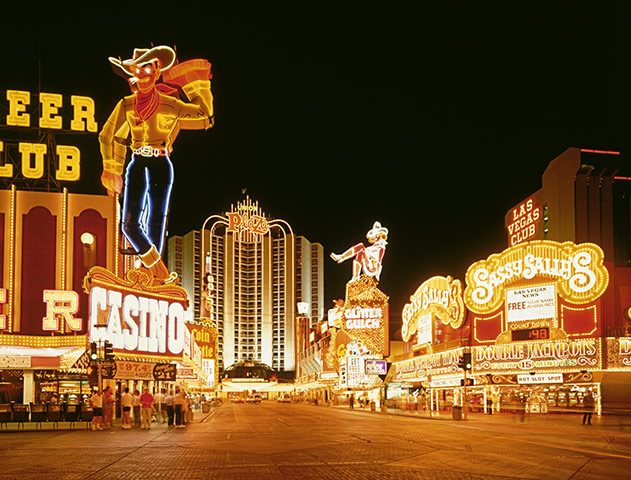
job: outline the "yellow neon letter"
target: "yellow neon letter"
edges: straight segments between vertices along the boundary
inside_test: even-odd
[[[74,114],[73,119],[71,122],[71,129],[77,131],[85,131],[86,129],[91,132],[96,132],[98,127],[97,123],[94,119],[95,105],[93,99],[89,97],[79,96],[72,95],[71,98],[71,102],[74,108]]]
[[[6,315],[2,314],[0,314],[0,330],[8,328],[7,327]],[[5,304],[6,302],[6,289],[2,288],[0,288],[0,305]]]
[[[35,144],[23,142],[19,142],[19,150],[21,154],[22,172],[25,178],[37,179],[42,177],[44,173],[44,156],[47,152],[47,148],[46,144]],[[31,168],[31,154],[34,154],[35,160],[35,165]]]
[[[56,172],[56,179],[63,181],[77,181],[80,177],[80,152],[78,148],[73,146],[57,145],[56,150],[59,160],[59,168]]]
[[[7,99],[9,102],[9,113],[7,116],[7,125],[12,126],[21,126],[26,127],[30,126],[30,114],[24,113],[26,109],[26,105],[30,105],[30,92],[26,91],[12,90],[7,90]]]
[[[60,107],[62,107],[63,98],[61,94],[44,93],[40,93],[40,102],[42,107],[41,114],[39,121],[39,125],[41,128],[62,129],[62,117],[57,114]]]
[[[63,319],[71,330],[76,331],[80,331],[82,326],[82,319],[73,317],[78,312],[79,304],[79,297],[77,293],[73,291],[59,290],[44,290],[43,295],[43,299],[46,304],[46,317],[43,318],[43,330],[52,331],[56,331],[60,329],[59,319]]]
[[[1,166],[0,167],[0,177],[12,177],[13,175],[13,165],[9,163],[6,164]],[[3,143],[4,142],[0,141],[0,152],[4,151],[3,150]]]

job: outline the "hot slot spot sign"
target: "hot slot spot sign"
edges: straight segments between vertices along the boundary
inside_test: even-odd
[[[556,291],[554,285],[543,285],[539,286],[516,289],[507,289],[506,294],[506,309],[508,322],[514,322],[543,319],[549,319],[556,318]]]

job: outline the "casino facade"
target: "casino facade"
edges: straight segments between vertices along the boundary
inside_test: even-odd
[[[420,286],[403,312],[403,339],[406,343],[406,353],[395,358],[388,377],[388,405],[409,409],[444,411],[467,405],[470,410],[483,412],[520,411],[537,413],[579,411],[587,394],[595,396],[598,413],[621,411],[631,391],[631,256],[630,205],[631,181],[618,153],[570,148],[550,163],[543,174],[542,188],[509,210],[505,217],[508,247],[472,264],[466,272],[464,289],[454,288],[452,278],[433,277]],[[464,305],[462,321],[456,321],[454,315],[460,305]],[[471,363],[467,370],[462,368],[463,355]]]

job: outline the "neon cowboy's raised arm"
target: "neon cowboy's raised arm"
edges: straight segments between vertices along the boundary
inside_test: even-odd
[[[194,59],[177,64],[163,74],[163,78],[166,83],[179,86],[184,92],[191,103],[178,102],[179,110],[178,116],[184,129],[205,129],[211,127],[214,119],[213,98],[211,91],[211,64],[205,59]]]

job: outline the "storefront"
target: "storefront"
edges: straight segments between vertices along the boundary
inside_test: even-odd
[[[582,410],[585,395],[593,395],[598,414],[607,396],[603,396],[602,382],[607,355],[606,339],[602,338],[605,308],[603,297],[609,282],[608,270],[604,267],[602,250],[594,244],[559,243],[545,240],[538,240],[514,246],[486,260],[477,262],[468,269],[465,300],[472,326],[472,384],[469,400],[472,407],[490,413],[506,411],[522,411],[533,414],[578,412]]]

